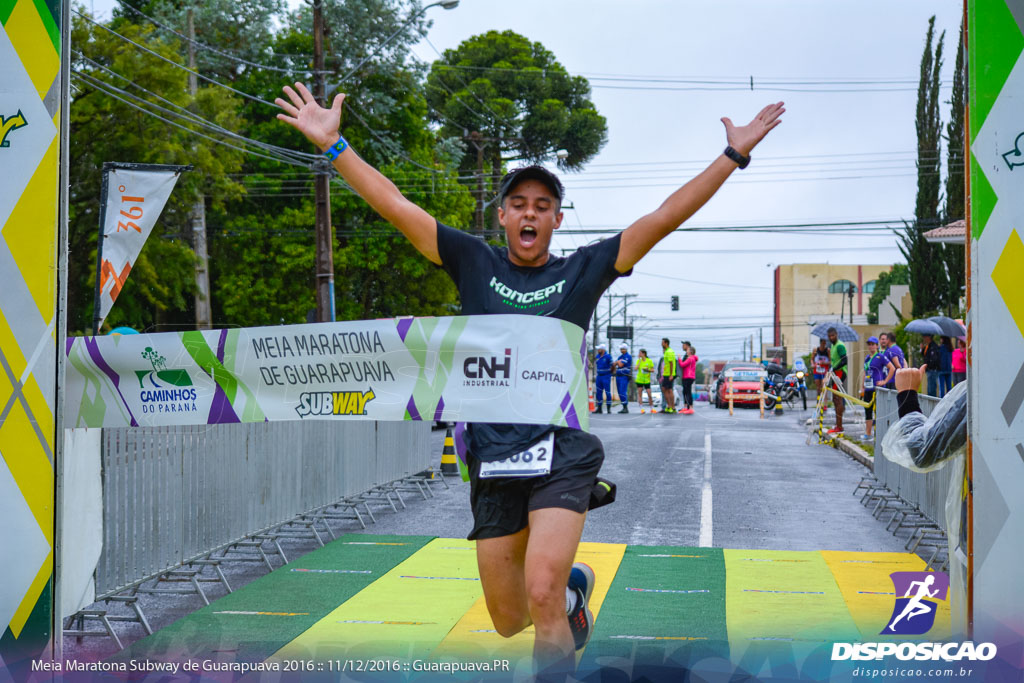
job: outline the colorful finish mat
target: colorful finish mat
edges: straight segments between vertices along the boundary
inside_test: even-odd
[[[714,656],[729,659],[753,674],[775,661],[792,660],[792,653],[814,651],[833,641],[877,641],[894,605],[892,571],[924,571],[924,562],[913,554],[885,553],[755,551],[581,543],[577,558],[594,568],[598,580],[590,602],[596,624],[589,644],[581,656],[581,667],[588,669],[638,662],[677,669]],[[514,671],[528,671],[533,635],[532,627],[510,639],[496,633],[487,612],[478,575],[474,542],[457,539],[350,534],[281,568],[133,645],[118,657],[155,659],[210,657],[249,661],[386,659],[442,661],[508,659]],[[942,604],[928,640],[949,636],[949,604]]]

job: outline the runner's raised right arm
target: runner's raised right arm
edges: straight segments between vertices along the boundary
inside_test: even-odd
[[[416,249],[433,263],[440,265],[441,261],[437,245],[437,229],[435,219],[419,206],[408,200],[390,180],[363,160],[349,147],[337,156],[333,165],[349,185],[375,210],[386,220],[403,233]],[[338,140],[342,107],[345,95],[337,94],[330,109],[320,106],[303,83],[295,83],[295,89],[286,85],[283,90],[289,101],[277,97],[274,102],[285,112],[277,114],[277,118],[295,127],[311,142],[324,152]]]

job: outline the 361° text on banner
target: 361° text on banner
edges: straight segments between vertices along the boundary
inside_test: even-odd
[[[159,217],[176,183],[181,171],[188,167],[176,166],[106,163],[104,169],[102,206],[101,213],[101,241],[98,257],[97,288],[97,310],[94,317],[96,331],[108,314],[121,291],[136,260]]]

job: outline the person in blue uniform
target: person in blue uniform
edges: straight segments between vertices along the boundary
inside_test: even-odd
[[[632,373],[632,358],[626,345],[622,344],[620,347],[620,353],[615,362],[615,370],[616,386],[621,405],[620,413],[628,413],[628,388]]]
[[[595,400],[596,408],[592,413],[597,414],[602,414],[602,394],[604,395],[608,413],[611,413],[611,385],[613,361],[604,344],[599,344],[596,349],[595,359],[596,379],[596,383]]]

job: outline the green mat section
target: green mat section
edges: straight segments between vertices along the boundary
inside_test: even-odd
[[[339,606],[418,551],[433,538],[426,536],[381,536],[358,534],[347,534],[251,583],[137,642],[114,657],[115,661],[135,660],[180,661],[185,657],[196,660],[219,657],[243,661],[263,661]]]
[[[722,549],[629,545],[603,604],[591,638],[580,665],[588,669],[607,665],[616,658],[628,659],[643,665],[682,667],[709,656],[728,657],[725,564]]]

